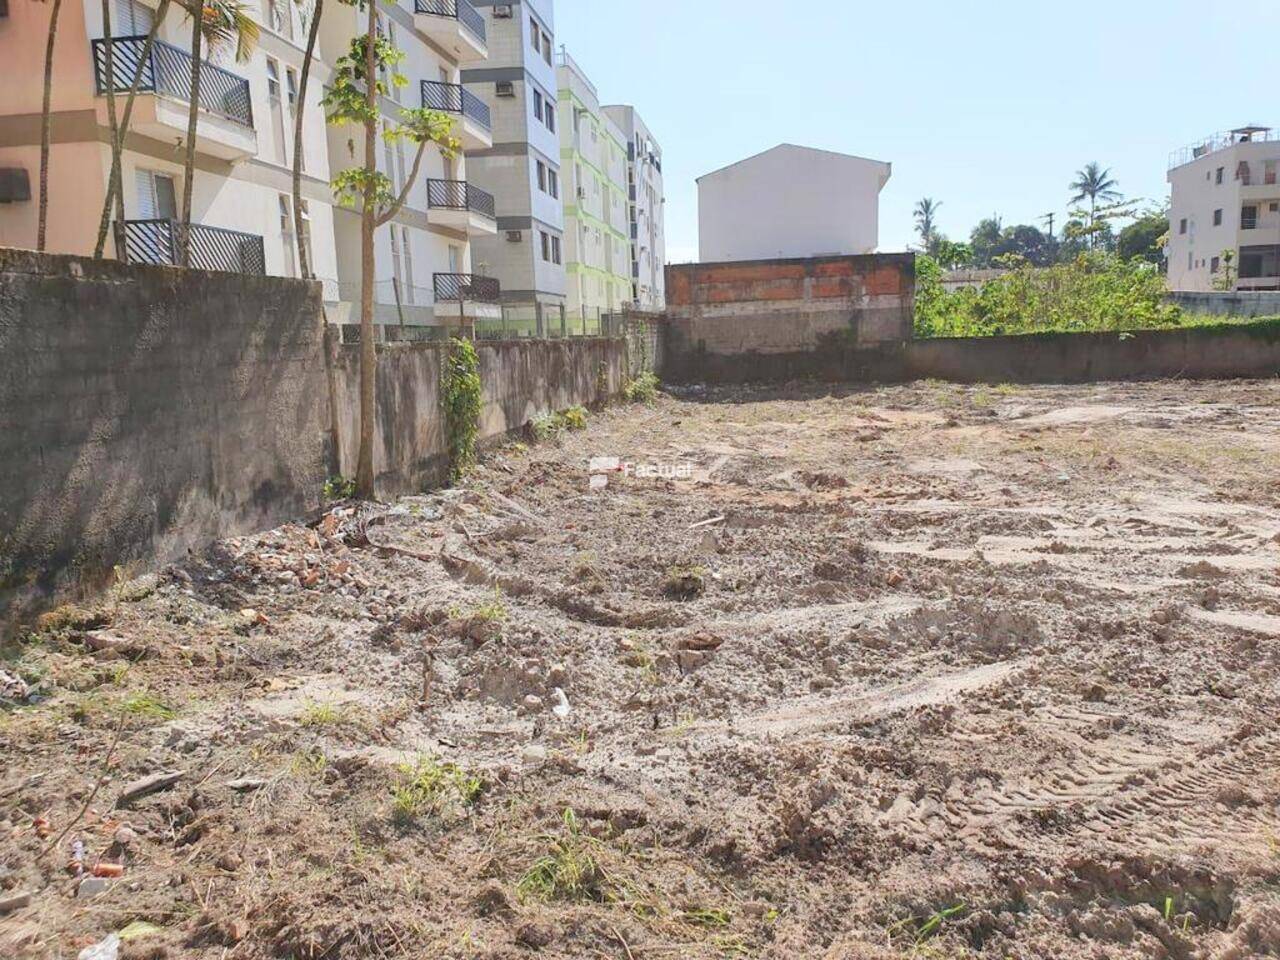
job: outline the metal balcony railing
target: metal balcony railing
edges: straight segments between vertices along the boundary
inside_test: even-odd
[[[421,87],[422,105],[427,108],[466,116],[488,130],[492,130],[491,111],[486,103],[459,84],[455,84],[438,81],[422,81]]]
[[[437,303],[446,302],[460,303],[465,302],[496,303],[500,302],[500,284],[497,279],[468,274],[446,273],[436,273],[433,277],[435,299]]]
[[[456,19],[483,43],[487,43],[485,19],[468,0],[416,0],[415,9],[416,14],[429,15]]]
[[[496,205],[494,196],[464,181],[429,179],[427,183],[428,209],[437,209],[465,210],[481,214],[491,219],[496,219]]]
[[[216,65],[202,61],[200,67],[199,108],[252,128],[253,120],[249,81]],[[157,40],[142,68],[140,90],[174,97],[185,102],[190,103],[192,56],[187,51]],[[141,60],[146,38],[142,36],[114,38],[111,44],[113,81],[116,93],[128,92]],[[106,93],[107,72],[106,41],[96,38],[92,43],[92,54],[95,67],[96,89],[99,95]]]
[[[189,264],[191,268],[265,276],[264,240],[261,236],[193,223],[190,228]],[[178,265],[181,259],[182,223],[169,219],[115,221],[116,244],[119,257],[123,262]]]

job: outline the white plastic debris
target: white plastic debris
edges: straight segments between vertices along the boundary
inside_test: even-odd
[[[565,719],[571,714],[571,708],[568,700],[564,692],[561,688],[557,687],[553,689],[553,696],[556,702],[552,708],[552,712],[560,719]]]
[[[98,943],[84,949],[78,954],[78,960],[118,960],[119,950],[121,939],[117,934],[113,933]]]

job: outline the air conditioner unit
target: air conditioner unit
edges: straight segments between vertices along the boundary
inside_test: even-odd
[[[516,88],[515,81],[511,80],[499,80],[494,86],[494,93],[501,97],[514,97],[516,94]]]
[[[495,4],[493,8],[493,17],[496,19],[511,19],[513,15],[513,9],[511,4]]]
[[[520,230],[510,230],[506,232],[506,238],[508,242],[519,243],[523,241],[523,232]]]

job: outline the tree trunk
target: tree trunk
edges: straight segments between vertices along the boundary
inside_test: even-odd
[[[295,122],[292,180],[292,202],[300,276],[309,280],[313,275],[313,266],[309,261],[304,238],[301,191],[304,121],[307,90],[324,0],[315,0],[300,77]]]
[[[122,153],[131,121],[131,116],[144,72],[149,61],[160,26],[164,19],[170,4],[170,0],[161,0],[135,69],[119,125],[119,133],[112,143],[112,165],[107,194],[100,217],[99,229],[95,249],[95,257],[102,257],[110,224],[112,208],[115,207],[118,220],[123,221],[125,216],[122,193]],[[121,252],[117,250],[117,258],[121,257]]]
[[[37,250],[43,252],[46,248],[46,228],[47,224],[49,167],[52,119],[51,112],[52,76],[56,34],[61,0],[53,0],[48,31],[45,63],[42,114],[42,125],[39,182],[39,201],[37,243]]]
[[[360,438],[356,482],[356,495],[363,499],[374,499],[374,486],[373,444],[375,427],[375,405],[376,349],[373,318],[375,269],[376,265],[374,243],[376,185],[374,177],[376,170],[376,141],[378,126],[377,68],[375,47],[377,38],[376,4],[369,2],[368,7],[368,20],[365,55],[365,79],[368,116],[364,123],[364,165],[366,174],[361,215],[362,267],[361,301],[360,414]]]
[[[106,96],[109,132],[113,143],[118,137],[119,133],[116,111],[114,67],[114,51],[111,28],[111,0],[102,0],[103,30]],[[103,253],[99,250],[95,252],[95,259],[101,259]],[[113,178],[109,176],[108,193],[110,192]],[[121,251],[117,251],[117,258],[121,256]]]
[[[180,252],[179,264],[187,268],[190,264],[191,213],[199,101],[202,42],[203,0],[192,0],[190,11],[192,19],[190,98],[187,133],[187,141],[185,145],[183,191],[179,244]]]

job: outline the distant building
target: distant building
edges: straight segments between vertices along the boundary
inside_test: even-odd
[[[1280,290],[1280,140],[1270,128],[1249,126],[1213,136],[1173,154],[1168,175],[1171,186],[1170,235],[1166,249],[1169,289],[1183,291],[1210,291],[1218,288],[1228,267],[1224,253],[1229,250],[1234,261],[1229,268],[1235,275],[1230,287],[1240,290]]]
[[[614,120],[628,139],[628,184],[632,281],[632,301],[640,310],[659,311],[665,307],[665,198],[662,167],[662,149],[634,107],[626,105],[604,107],[606,114]]]
[[[788,144],[781,145],[698,179],[700,254],[702,262],[715,262],[867,254],[878,247],[878,197],[891,175],[891,163]]]

